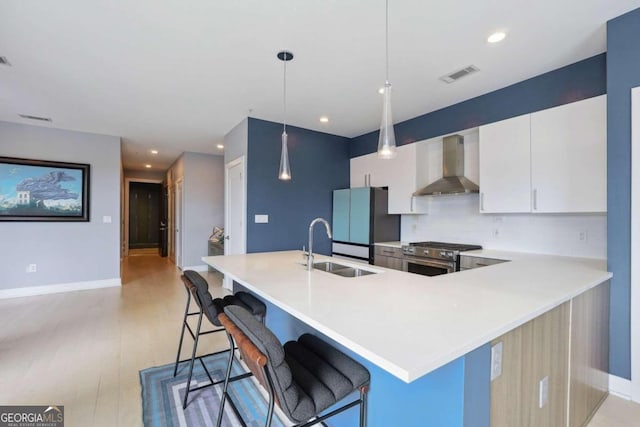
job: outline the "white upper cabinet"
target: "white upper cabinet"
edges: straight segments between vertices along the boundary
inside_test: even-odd
[[[493,212],[510,213],[531,211],[530,115],[529,114],[479,127],[480,145],[479,149],[480,203],[480,212]]]
[[[586,212],[606,212],[606,95],[585,100],[521,116],[480,127],[480,211],[485,213],[494,212],[506,213],[513,212],[565,213]]]
[[[411,196],[417,189],[417,173],[418,161],[417,157],[418,143],[401,146],[397,148],[397,156],[392,159],[380,159],[375,152],[370,154],[352,158],[350,162],[350,183],[352,188],[361,187],[367,184],[373,187],[388,187],[388,214],[426,213],[426,201]]]
[[[584,100],[531,114],[531,164],[533,212],[607,212],[606,191],[606,95]]]

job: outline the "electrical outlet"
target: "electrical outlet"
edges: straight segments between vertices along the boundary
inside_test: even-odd
[[[265,214],[256,214],[254,220],[255,223],[269,223],[269,215]]]
[[[26,272],[29,273],[33,273],[37,272],[37,264],[29,264],[26,269]]]
[[[540,379],[539,388],[539,408],[543,408],[548,402],[548,376],[545,376],[541,381]]]
[[[491,380],[492,381],[500,376],[502,371],[503,342],[500,342],[491,347]]]
[[[588,230],[586,229],[582,229],[584,230],[580,230],[578,234],[578,239],[580,242],[587,243],[588,239]]]

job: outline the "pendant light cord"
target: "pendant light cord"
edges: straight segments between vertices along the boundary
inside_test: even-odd
[[[286,86],[286,74],[287,54],[289,53],[285,53],[284,66],[284,72],[283,85],[284,91],[283,89],[284,94],[283,99],[283,110],[284,114],[283,123],[283,130],[286,134],[286,112],[287,114],[286,105],[286,93],[287,95]]]
[[[385,44],[386,66],[386,83],[389,83],[389,34],[388,36],[389,31],[388,27],[389,15],[388,10],[389,2],[390,1],[386,0],[385,24]]]

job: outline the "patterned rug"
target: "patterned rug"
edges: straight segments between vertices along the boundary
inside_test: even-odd
[[[189,403],[185,411],[182,406],[188,373],[189,362],[182,362],[179,367],[177,377],[173,377],[174,364],[140,370],[140,377],[142,389],[143,421],[145,427],[176,427],[215,426],[223,384],[206,388],[189,393]],[[229,393],[247,426],[253,427],[264,426],[268,405],[252,379],[248,378],[230,383]],[[214,380],[223,379],[228,361],[228,353],[219,354],[205,358],[205,363]],[[194,374],[192,380],[192,387],[208,383],[208,377],[197,360],[194,365]],[[241,426],[228,402],[226,402],[222,427]],[[236,358],[233,365],[233,376],[244,372]],[[283,427],[284,425],[275,412],[272,423],[272,427]]]

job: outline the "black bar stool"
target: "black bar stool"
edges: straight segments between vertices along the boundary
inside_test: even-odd
[[[313,335],[305,334],[299,337],[297,341],[289,341],[283,346],[271,331],[246,310],[236,306],[228,306],[218,318],[226,330],[230,344],[235,340],[244,362],[258,381],[267,391],[269,396],[268,409],[265,426],[270,427],[273,415],[274,403],[278,405],[289,419],[295,423],[295,427],[306,427],[317,424],[354,406],[360,406],[359,427],[367,427],[367,394],[370,382],[370,373],[365,367],[350,357]],[[216,426],[220,427],[224,409],[233,361],[232,354],[226,372],[224,387]],[[356,390],[360,391],[360,397],[324,415],[320,413],[343,399]],[[231,397],[228,401],[234,406]]]
[[[177,374],[178,365],[183,362],[189,361],[189,372],[183,404],[183,410],[187,405],[189,393],[201,389],[224,382],[224,379],[214,381],[203,361],[203,358],[230,351],[230,357],[233,357],[234,344],[228,349],[196,357],[199,336],[225,331],[218,318],[226,306],[233,305],[241,307],[249,312],[257,322],[263,324],[266,314],[266,308],[265,304],[247,292],[241,292],[221,298],[213,299],[208,289],[208,284],[204,278],[196,272],[191,270],[185,270],[181,278],[187,292],[187,299],[174,369],[174,378]],[[191,388],[191,383],[195,359],[199,360],[209,380],[208,384]],[[194,341],[190,359],[180,360],[180,356],[186,329]],[[202,321],[204,315],[215,329],[202,331]],[[187,320],[191,316],[198,316],[197,326],[194,332]],[[192,296],[198,307],[198,311],[189,312]],[[249,376],[245,374],[232,380],[237,380]]]

